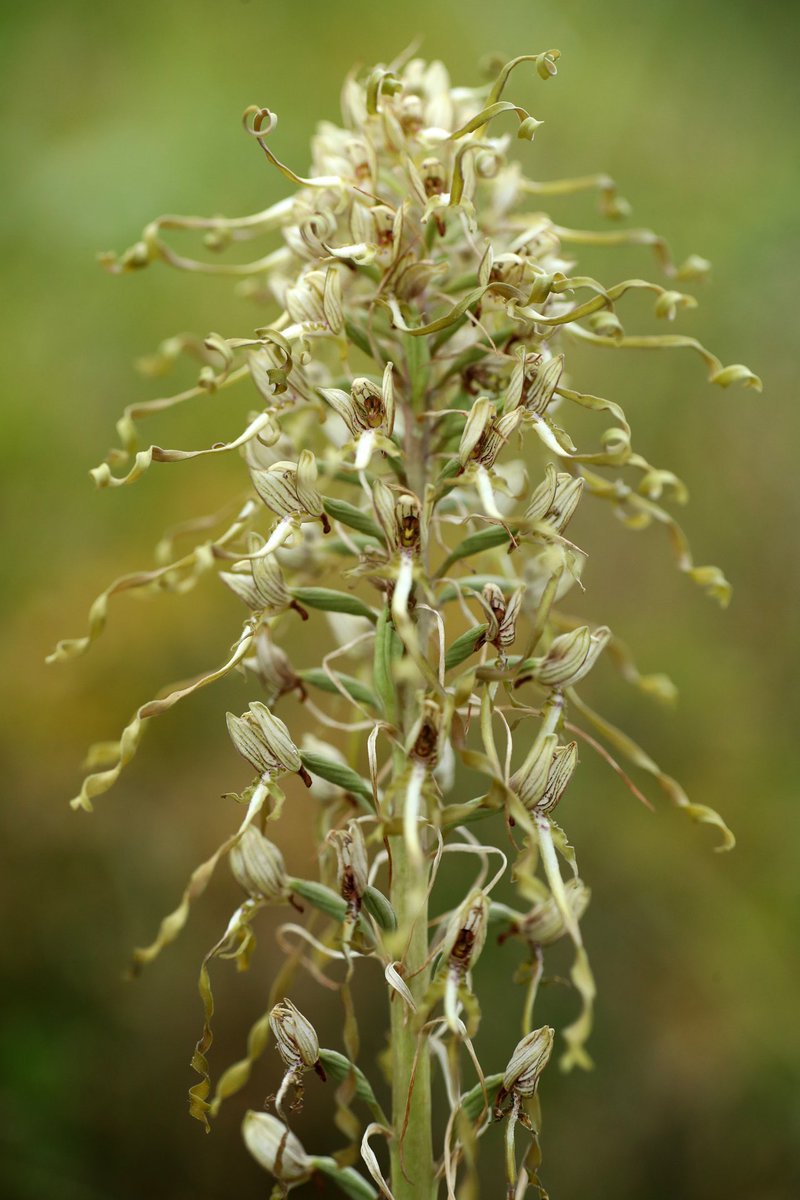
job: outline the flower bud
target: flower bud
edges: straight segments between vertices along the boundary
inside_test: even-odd
[[[546,785],[542,795],[535,805],[536,811],[544,814],[548,814],[553,811],[559,802],[571,778],[577,764],[577,742],[572,742],[566,745],[557,747],[553,752]]]
[[[487,582],[481,594],[483,603],[490,619],[485,637],[486,641],[494,645],[500,651],[512,645],[516,636],[516,627],[525,589],[518,588],[507,603],[502,589],[496,584]]]
[[[259,633],[256,640],[256,653],[254,658],[245,660],[245,665],[254,670],[261,682],[265,691],[265,702],[268,707],[283,695],[298,689],[302,697],[304,693],[302,682],[294,670],[286,653],[272,641],[264,627]]]
[[[231,849],[228,856],[232,873],[239,884],[252,898],[269,900],[278,899],[285,894],[287,880],[283,858],[279,849],[251,823]]]
[[[545,478],[535,490],[525,515],[529,520],[546,523],[552,526],[557,533],[563,533],[573,516],[583,491],[584,481],[582,477],[576,477],[564,472],[557,472],[552,464],[548,464]]]
[[[412,134],[418,133],[424,126],[424,108],[422,99],[418,96],[413,94],[407,94],[399,97],[395,107],[402,128],[404,132]]]
[[[555,638],[547,653],[538,665],[535,672],[537,680],[546,686],[564,688],[574,685],[588,673],[610,637],[610,630],[606,627],[599,627],[591,634],[587,626],[583,626]]]
[[[495,410],[490,400],[485,397],[481,397],[473,405],[468,415],[462,434],[459,446],[458,457],[462,465],[466,465],[485,436],[494,418]]]
[[[447,182],[447,177],[444,167],[439,159],[431,157],[422,161],[421,168],[421,176],[425,193],[428,198],[436,195],[440,195],[446,190]]]
[[[319,1041],[314,1027],[289,999],[284,998],[273,1007],[269,1015],[269,1024],[275,1038],[278,1050],[286,1066],[291,1069],[300,1071],[317,1067],[319,1060]]]
[[[220,572],[219,578],[254,611],[267,611],[272,614],[283,611],[292,605],[292,597],[285,585],[280,567],[273,555],[269,554],[235,563],[231,572]]]
[[[251,469],[251,477],[258,495],[267,506],[280,517],[322,516],[324,511],[321,497],[315,485],[317,476],[316,463],[312,451],[302,450],[297,463],[286,461],[276,462],[266,469]]]
[[[322,271],[308,271],[298,282],[286,289],[285,298],[286,309],[293,322],[323,330],[327,324],[323,303],[325,277]],[[330,237],[335,231],[335,223],[328,229],[320,228],[319,220],[312,222],[304,222],[300,229],[302,241],[310,242],[309,233],[316,235],[310,248],[314,254],[325,253],[324,248],[319,239],[319,235]],[[294,245],[295,249],[302,253],[301,247]]]
[[[565,935],[567,931],[563,917],[553,897],[549,896],[544,900],[534,906],[512,931],[530,942],[545,946],[552,944]],[[590,898],[590,890],[580,879],[572,878],[567,881],[564,887],[568,908],[576,925],[580,920],[588,906]]]
[[[517,772],[510,778],[509,785],[526,809],[533,809],[541,800],[547,786],[555,748],[557,743],[557,735],[550,733],[536,740],[525,761]]]
[[[439,756],[439,742],[442,720],[442,714],[438,704],[428,697],[424,702],[422,715],[412,731],[411,737],[412,741],[409,753],[413,759],[431,768],[435,766]]]
[[[542,416],[546,411],[554,396],[564,369],[564,355],[560,354],[555,358],[543,362],[541,358],[522,358],[513,371],[506,400],[506,408],[518,407],[535,416]]]
[[[531,1032],[521,1039],[514,1051],[509,1062],[503,1079],[502,1092],[508,1094],[515,1093],[519,1096],[529,1097],[535,1094],[540,1076],[548,1062],[553,1048],[554,1030],[547,1025]]]
[[[373,221],[375,242],[380,247],[392,246],[394,238],[395,212],[386,205],[379,204],[372,207],[370,211]]]
[[[381,390],[372,381],[365,377],[357,377],[351,385],[351,394],[362,428],[379,428],[383,423],[385,416]]]
[[[448,972],[462,978],[477,962],[486,939],[489,908],[489,900],[483,891],[472,892],[456,911],[452,914],[445,937],[443,947],[442,961],[447,963]]]
[[[259,1164],[283,1184],[294,1184],[304,1182],[310,1177],[313,1168],[312,1161],[305,1152],[298,1138],[276,1117],[269,1113],[249,1110],[245,1115],[242,1127],[243,1139],[249,1151]]]
[[[238,716],[231,713],[226,714],[229,733],[236,749],[261,775],[276,776],[289,772],[302,773],[302,761],[285,725],[279,718],[275,717],[262,702],[251,702],[248,713]]]
[[[527,412],[533,415],[542,416],[550,405],[563,372],[564,364],[564,355],[559,355],[543,363],[540,359],[534,362],[528,361],[525,365],[520,406]]]
[[[472,450],[471,457],[473,461],[488,469],[493,467],[499,454],[517,427],[521,418],[520,410],[514,410],[498,418],[492,418]]]
[[[408,553],[415,553],[419,550],[421,531],[421,507],[419,499],[411,493],[403,493],[398,497],[382,480],[377,480],[373,486],[373,501],[377,518],[386,536],[387,544],[390,552],[398,550]]]
[[[356,438],[366,431],[383,428],[388,435],[392,432],[394,417],[394,405],[391,375],[391,364],[384,375],[383,386],[379,387],[366,377],[359,377],[353,380],[350,395],[340,389],[320,389],[321,393],[346,424],[351,437]]]
[[[340,894],[347,903],[349,909],[356,912],[360,911],[362,897],[368,885],[369,862],[365,843],[361,826],[355,821],[350,821],[345,829],[333,830],[327,835],[327,840],[334,846],[337,857],[337,871]]]

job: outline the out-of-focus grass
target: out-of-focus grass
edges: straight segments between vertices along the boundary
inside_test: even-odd
[[[546,1178],[555,1196],[704,1200],[727,1194],[786,1200],[800,1189],[797,862],[797,527],[794,301],[798,175],[791,116],[799,102],[790,14],[778,3],[635,4],[633,0],[427,4],[223,3],[183,0],[125,6],[43,0],[2,14],[3,159],[8,186],[3,235],[5,382],[0,481],[7,539],[0,605],[5,682],[3,843],[5,1016],[0,1033],[3,1193],[14,1198],[187,1197],[262,1194],[266,1182],[239,1146],[235,1100],[209,1139],[186,1117],[182,1099],[199,1013],[194,986],[197,961],[226,918],[233,886],[222,877],[179,944],[136,986],[121,983],[129,947],[149,937],[192,866],[230,828],[231,812],[219,794],[243,781],[219,718],[243,693],[233,684],[203,695],[150,733],[139,760],[91,818],[68,812],[83,744],[115,734],[132,708],[163,681],[217,661],[240,615],[212,586],[146,609],[121,597],[104,641],[76,665],[44,669],[41,658],[58,635],[81,632],[89,600],[114,574],[148,563],[162,525],[214,506],[230,470],[196,462],[155,469],[136,487],[93,497],[86,472],[105,452],[121,405],[156,393],[128,365],[176,330],[247,332],[258,318],[220,282],[176,277],[159,268],[119,281],[100,275],[93,252],[129,244],[148,217],[163,211],[245,212],[283,193],[237,121],[248,102],[266,103],[281,116],[275,144],[301,167],[316,118],[334,115],[340,80],[353,61],[385,59],[421,31],[426,55],[445,56],[458,80],[475,81],[483,54],[560,46],[563,69],[547,88],[518,72],[513,89],[547,123],[523,153],[534,176],[609,169],[634,205],[635,219],[667,234],[679,258],[697,250],[716,264],[689,325],[727,361],[744,360],[765,377],[765,395],[711,390],[692,359],[582,354],[573,360],[579,384],[625,403],[643,451],[683,475],[694,495],[685,520],[700,561],[720,561],[736,587],[732,608],[722,615],[673,570],[658,531],[634,535],[601,520],[579,531],[592,550],[584,608],[622,633],[648,669],[667,668],[681,687],[681,707],[666,715],[624,690],[610,671],[592,685],[592,694],[702,800],[722,809],[740,836],[734,855],[714,858],[704,833],[665,809],[646,814],[589,753],[564,816],[595,894],[587,928],[600,989],[593,1075],[544,1079]],[[250,977],[219,977],[219,1062],[237,1056],[265,997],[276,954],[267,933]],[[490,956],[477,973],[484,995],[483,1054],[507,1052],[507,982]],[[178,444],[206,444],[225,407],[213,399],[190,431],[177,420],[158,427]],[[308,809],[300,800],[282,832],[290,859],[303,870]],[[274,1085],[274,1072],[263,1067],[248,1095],[257,1104]],[[558,210],[577,225],[595,220],[589,201]],[[331,1103],[317,1091],[304,1132]],[[339,1016],[333,1007],[319,1018],[333,1040]],[[554,1011],[570,999],[554,990],[544,1000]],[[642,254],[621,265],[648,274]]]

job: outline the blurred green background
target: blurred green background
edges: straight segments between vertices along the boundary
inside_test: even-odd
[[[716,267],[696,313],[679,320],[728,362],[744,361],[764,377],[765,394],[711,389],[693,356],[576,355],[579,385],[625,404],[642,452],[682,474],[694,496],[684,521],[699,560],[720,562],[734,584],[734,604],[723,614],[674,570],[661,534],[629,534],[604,514],[578,539],[592,550],[583,609],[627,638],[645,670],[667,669],[681,688],[680,707],[666,713],[629,690],[605,667],[590,695],[684,782],[692,798],[720,807],[740,838],[734,854],[715,857],[709,836],[659,803],[657,816],[640,808],[601,763],[587,755],[564,818],[594,893],[586,929],[599,987],[594,1073],[563,1078],[553,1070],[544,1081],[545,1179],[554,1198],[617,1196],[622,1200],[787,1200],[800,1194],[797,645],[796,341],[797,209],[798,11],[774,0],[676,0],[660,5],[611,0],[402,3],[142,0],[137,4],[38,0],[2,8],[5,350],[1,487],[6,540],[0,633],[7,705],[3,728],[3,1019],[0,1025],[0,1191],[13,1200],[264,1197],[270,1185],[238,1142],[243,1097],[230,1101],[210,1138],[185,1113],[188,1061],[201,1021],[195,986],[198,960],[226,922],[236,890],[223,870],[179,943],[134,986],[121,981],[130,948],[149,939],[192,868],[231,828],[231,810],[219,794],[246,781],[219,727],[222,712],[245,698],[239,682],[207,691],[151,729],[138,759],[92,817],[68,811],[85,744],[116,735],[132,708],[163,682],[218,661],[241,615],[214,585],[146,607],[120,597],[104,641],[75,665],[44,668],[42,657],[60,635],[82,633],[89,599],[116,574],[148,564],[162,527],[224,499],[237,465],[192,463],[154,469],[137,487],[94,495],[87,473],[114,440],[113,424],[123,404],[161,393],[129,365],[173,331],[248,333],[259,318],[224,282],[175,275],[160,267],[120,281],[99,272],[94,251],[128,246],[148,218],[163,211],[245,213],[284,193],[238,122],[247,103],[267,104],[280,115],[276,150],[301,170],[316,119],[336,116],[340,80],[353,62],[386,60],[420,32],[426,57],[445,57],[457,82],[476,83],[484,55],[561,47],[561,72],[546,87],[520,69],[511,91],[547,124],[520,152],[534,178],[608,170],[634,205],[634,220],[666,234],[678,259],[698,251]],[[247,977],[218,969],[217,1066],[239,1055],[278,961],[269,932]],[[476,978],[485,998],[481,1053],[506,1042],[508,983],[488,954]],[[181,442],[181,420],[152,427],[162,444],[208,445],[222,425],[212,400]],[[294,814],[280,830],[291,868],[308,868],[308,803],[292,794]],[[644,253],[590,262],[607,279],[655,272]],[[245,1097],[257,1105],[275,1084],[271,1050]],[[550,209],[575,225],[597,222],[590,199]],[[313,1087],[301,1133],[326,1119],[327,1094]],[[337,1037],[338,1010],[307,998],[326,1038]]]

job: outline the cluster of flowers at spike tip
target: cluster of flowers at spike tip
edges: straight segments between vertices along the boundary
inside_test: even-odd
[[[102,633],[112,596],[133,589],[187,593],[211,570],[249,611],[224,664],[139,706],[117,742],[95,747],[76,808],[109,789],[136,752],[148,722],[200,688],[239,671],[262,697],[226,719],[233,744],[257,774],[240,829],[193,873],[180,904],[139,960],[148,961],[176,936],[222,855],[248,897],[202,968],[200,991],[207,1020],[192,1063],[202,1080],[192,1091],[192,1114],[202,1119],[245,1083],[265,1040],[264,1019],[252,1028],[247,1058],[229,1069],[209,1103],[210,959],[233,957],[247,967],[255,912],[298,896],[325,917],[326,925],[282,924],[277,937],[290,960],[342,1000],[344,1054],[320,1048],[313,1026],[283,994],[289,976],[278,973],[268,1018],[285,1068],[274,1114],[249,1112],[243,1125],[247,1147],[284,1193],[321,1170],[353,1197],[374,1197],[374,1188],[348,1165],[360,1151],[353,1104],[367,1104],[374,1118],[359,1144],[364,1165],[383,1196],[431,1196],[437,1167],[431,1147],[431,1066],[440,1065],[453,1112],[440,1165],[450,1194],[478,1195],[475,1140],[483,1134],[487,1075],[481,1067],[472,1128],[460,1092],[464,1056],[481,1019],[472,973],[486,942],[490,917],[530,950],[522,1028],[531,1029],[545,947],[568,935],[579,1016],[561,1029],[565,1067],[586,1064],[595,986],[579,924],[590,899],[566,833],[552,818],[575,771],[579,736],[638,791],[610,751],[650,774],[682,811],[733,839],[719,815],[689,799],[652,758],[583,701],[580,686],[604,649],[625,680],[651,694],[668,692],[663,676],[645,676],[604,624],[577,624],[560,606],[581,579],[586,552],[566,536],[578,506],[614,512],[629,530],[666,527],[679,570],[724,604],[730,588],[718,568],[697,565],[669,506],[686,498],[681,480],[635,451],[628,417],[615,401],[578,388],[570,346],[687,350],[700,357],[713,384],[761,386],[743,364],[725,366],[697,340],[680,334],[629,336],[622,326],[621,305],[655,297],[655,317],[671,320],[695,302],[673,288],[708,269],[696,256],[676,266],[663,239],[645,229],[573,230],[541,210],[540,199],[594,190],[607,217],[628,215],[607,175],[539,182],[525,177],[496,121],[514,120],[519,138],[532,140],[540,122],[504,97],[512,73],[528,62],[545,81],[557,72],[558,50],[514,58],[484,87],[454,87],[444,66],[412,57],[348,75],[342,92],[342,125],[324,121],[313,139],[311,172],[301,177],[273,153],[276,116],[262,107],[245,113],[246,130],[295,192],[261,212],[236,219],[165,216],[151,223],[128,253],[104,258],[112,271],[135,270],[157,260],[181,270],[228,276],[269,315],[244,337],[168,338],[149,366],[161,374],[184,352],[202,361],[196,388],[127,409],[117,427],[123,443],[92,474],[100,487],[131,485],[156,463],[240,453],[248,497],[172,530],[159,545],[158,567],[116,579],[91,605],[88,635],[58,643],[56,660],[81,654]],[[260,405],[236,438],[199,450],[140,449],[137,421],[243,383]],[[379,960],[391,996],[393,1112],[388,1118],[358,1061],[358,990],[349,984],[361,958]],[[282,1119],[287,1088],[301,1101],[303,1075],[323,1064],[339,1083],[337,1125],[350,1140],[333,1160],[310,1157]],[[281,852],[263,832],[282,815],[282,778],[293,773],[311,787],[321,879],[288,879]],[[496,1111],[523,1125],[554,1042],[547,1025],[522,1038],[503,1075]],[[670,286],[636,277],[608,285],[578,271],[575,250],[580,246],[650,248]],[[514,853],[510,876],[528,911],[518,912],[489,897],[510,865],[499,846],[478,842],[479,820],[504,810]],[[250,262],[203,261],[173,251],[170,230],[199,231],[212,251],[264,237],[274,240]],[[454,859],[467,855],[480,864],[464,898],[431,915]],[[281,718],[296,699],[304,705],[301,751]],[[391,1143],[391,1187],[368,1140],[377,1132]],[[200,531],[203,539],[179,556],[173,544]],[[507,1159],[509,1195],[518,1193],[513,1153]],[[387,870],[388,898],[372,881]],[[482,779],[477,796],[464,798],[474,776]],[[343,958],[349,971],[344,983],[333,976]],[[293,613],[310,622],[303,640]],[[490,881],[491,855],[503,865]]]

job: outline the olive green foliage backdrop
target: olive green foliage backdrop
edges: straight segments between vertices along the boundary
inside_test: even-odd
[[[579,385],[624,403],[643,453],[683,475],[694,495],[686,521],[699,561],[718,561],[734,583],[733,607],[723,614],[674,570],[659,530],[633,535],[592,509],[573,536],[590,551],[585,610],[628,639],[646,670],[668,669],[682,690],[679,708],[665,712],[626,688],[607,666],[594,673],[591,692],[701,802],[720,808],[740,837],[733,855],[715,857],[703,832],[662,806],[648,814],[587,749],[569,797],[569,827],[594,897],[585,925],[600,990],[593,1073],[543,1081],[545,1177],[554,1197],[788,1200],[800,1193],[798,969],[797,537],[800,515],[792,448],[796,445],[797,152],[791,116],[799,107],[792,6],[736,0],[643,4],[628,0],[325,2],[142,0],[136,4],[46,0],[4,7],[0,81],[5,101],[2,158],[7,183],[2,264],[9,300],[3,323],[2,505],[7,537],[0,637],[4,667],[2,953],[4,1015],[0,1027],[0,1188],[12,1200],[263,1197],[269,1184],[240,1146],[241,1096],[229,1103],[210,1138],[185,1113],[189,1055],[200,1026],[196,963],[226,921],[236,890],[224,871],[174,950],[134,985],[121,981],[130,947],[150,938],[192,867],[232,828],[233,812],[220,793],[246,782],[220,718],[249,697],[236,681],[203,693],[151,731],[133,767],[92,817],[68,811],[84,745],[116,734],[133,707],[161,683],[220,661],[240,619],[236,601],[210,580],[187,598],[115,602],[108,636],[77,664],[45,668],[41,660],[59,635],[82,633],[89,599],[116,574],[148,564],[163,525],[213,508],[239,464],[155,467],[137,487],[94,495],[87,473],[114,441],[113,423],[122,404],[158,393],[130,365],[173,331],[247,333],[259,315],[223,281],[176,276],[160,266],[121,281],[100,273],[94,251],[128,246],[148,218],[162,211],[240,213],[281,196],[282,182],[238,124],[249,102],[277,110],[276,151],[302,170],[315,120],[336,115],[339,81],[352,62],[387,60],[420,31],[425,55],[445,57],[458,81],[477,82],[481,56],[561,47],[560,76],[548,85],[517,71],[513,93],[547,124],[519,149],[536,179],[608,169],[634,205],[634,220],[666,233],[679,260],[695,250],[716,264],[689,327],[727,362],[744,361],[764,377],[765,394],[709,388],[694,357],[581,352],[571,360]],[[217,1063],[241,1054],[248,1024],[263,1008],[276,953],[267,929],[248,977],[218,971]],[[187,429],[178,415],[153,428],[161,444],[203,445],[234,430],[246,400],[222,394]],[[484,1003],[483,1046],[507,1022],[508,982],[487,950],[478,970]],[[309,801],[292,792],[297,817],[280,828],[291,870],[307,863]],[[270,1049],[246,1099],[259,1106],[277,1079]],[[336,1039],[339,1010],[309,993],[323,1040]],[[565,223],[590,224],[598,219],[588,198],[555,208]],[[326,1092],[310,1086],[305,1129],[324,1114]],[[644,251],[612,269],[648,274]],[[298,665],[313,662],[313,647],[298,647]],[[611,262],[582,260],[608,278]]]

